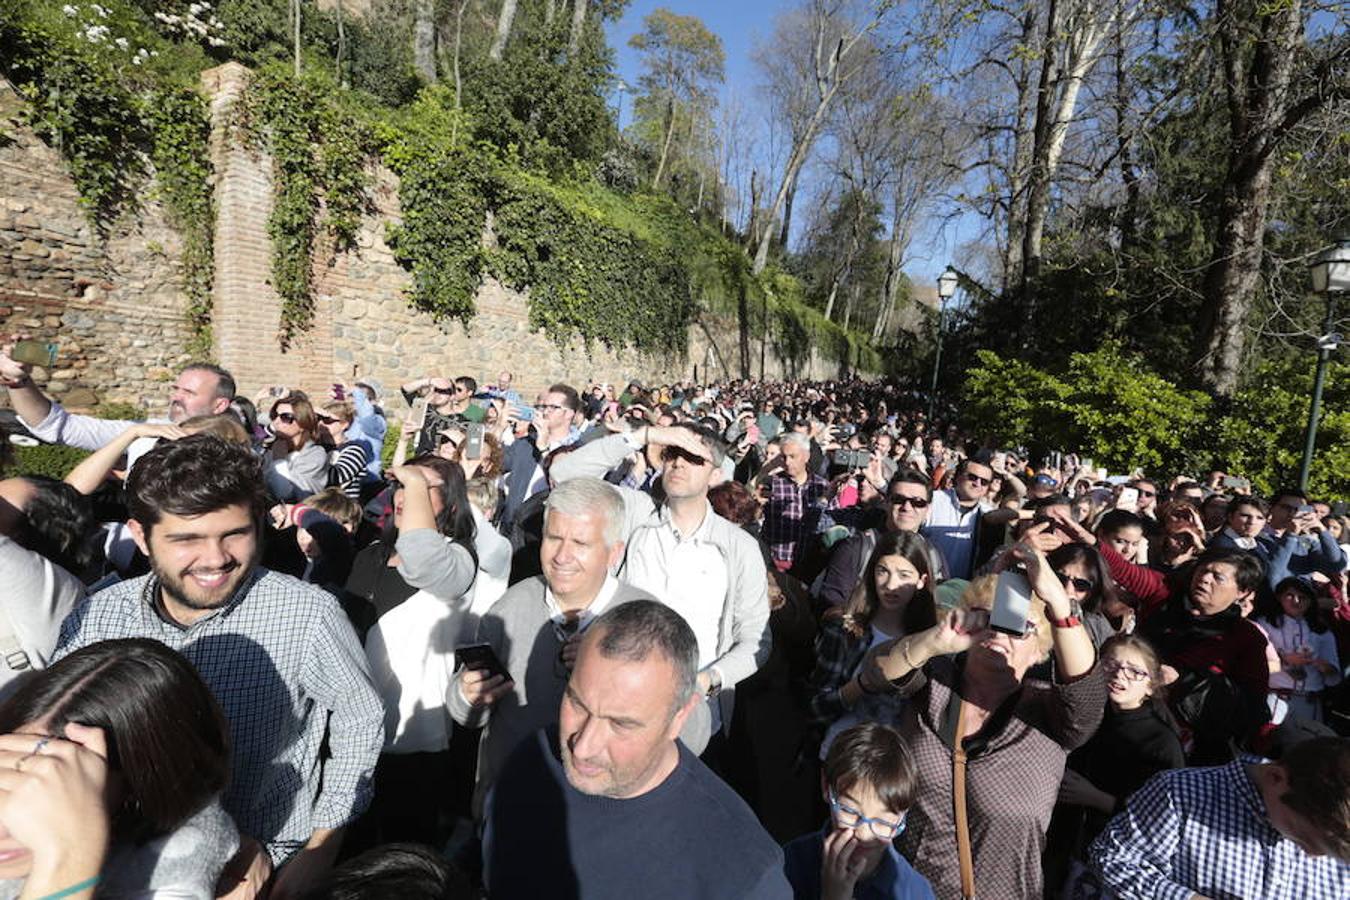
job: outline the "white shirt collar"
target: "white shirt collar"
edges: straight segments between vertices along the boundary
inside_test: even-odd
[[[1256,538],[1239,536],[1230,526],[1225,526],[1223,533],[1229,537],[1238,548],[1246,550],[1253,550],[1256,546]]]
[[[589,605],[578,614],[579,632],[589,626],[591,620],[602,613],[611,604],[619,586],[618,579],[610,573],[606,578],[596,596]],[[551,621],[560,625],[567,619],[567,615],[560,606],[550,587],[546,585],[544,599]]]

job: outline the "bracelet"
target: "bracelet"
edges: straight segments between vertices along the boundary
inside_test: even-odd
[[[100,880],[98,874],[83,881],[56,892],[45,895],[38,900],[57,900],[80,892],[94,886]]]
[[[1067,617],[1060,619],[1050,618],[1050,623],[1053,628],[1062,629],[1076,627],[1082,625],[1081,619],[1076,615],[1071,612]]]
[[[913,663],[909,656],[910,645],[908,640],[905,640],[900,643],[902,660],[907,665],[913,670],[917,670],[919,667]]]

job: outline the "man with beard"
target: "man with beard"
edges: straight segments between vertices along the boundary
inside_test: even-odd
[[[484,839],[484,883],[494,900],[547,897],[599,900],[603,898],[766,900],[793,896],[782,869],[783,855],[743,801],[677,739],[684,723],[700,702],[696,686],[698,650],[696,636],[681,616],[658,602],[641,599],[611,607],[584,633],[559,711],[559,722],[521,742],[506,764],[489,798]]]
[[[191,661],[219,701],[230,723],[233,764],[230,784],[221,800],[241,831],[262,842],[278,871],[271,897],[294,897],[331,864],[339,847],[343,828],[369,805],[372,774],[382,745],[384,708],[372,685],[365,655],[336,599],[316,586],[258,567],[259,537],[265,504],[259,463],[247,448],[201,433],[154,447],[128,475],[129,530],[151,563],[151,574],[115,585],[78,604],[62,626],[57,658],[104,639],[144,637],[161,641]],[[326,730],[329,758],[319,760]]]
[[[61,404],[46,397],[31,379],[31,366],[14,360],[9,356],[12,345],[0,346],[0,381],[7,389],[11,404],[23,425],[35,436],[44,441],[92,451],[104,447],[136,423],[128,420],[107,420],[68,412]],[[171,387],[166,419],[153,419],[149,421],[177,424],[194,416],[222,414],[229,408],[236,391],[235,381],[228,371],[212,364],[194,363],[182,369]],[[127,469],[155,444],[156,438],[140,438],[127,449]]]

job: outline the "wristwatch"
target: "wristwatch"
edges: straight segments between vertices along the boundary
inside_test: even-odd
[[[1055,628],[1070,628],[1082,625],[1082,620],[1075,614],[1071,612],[1067,617],[1060,619],[1050,618],[1050,624]]]

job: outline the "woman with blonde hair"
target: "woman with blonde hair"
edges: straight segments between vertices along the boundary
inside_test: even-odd
[[[933,627],[878,646],[864,662],[860,687],[871,692],[893,692],[909,700],[899,728],[916,759],[921,785],[899,848],[941,897],[974,896],[977,891],[1029,897],[1042,894],[1041,850],[1069,750],[1086,742],[1101,721],[1107,697],[1093,645],[1062,584],[1041,552],[1028,544],[1016,544],[1001,556],[996,568],[1003,572],[1024,565],[1031,593],[1025,627],[1016,635],[990,627],[990,615],[1000,578],[991,576],[975,580],[957,605]],[[1023,680],[1028,669],[1054,654],[1054,681]]]

